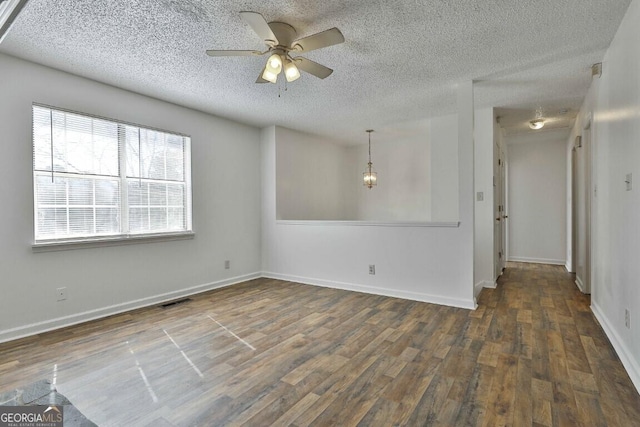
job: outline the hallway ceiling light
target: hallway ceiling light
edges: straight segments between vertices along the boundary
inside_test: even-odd
[[[534,130],[538,130],[542,128],[543,127],[545,123],[543,119],[541,118],[537,119],[536,119],[529,122],[529,127]]]
[[[365,131],[369,134],[369,160],[366,168],[364,174],[363,172],[364,184],[362,184],[370,189],[377,184],[377,173],[373,170],[372,166],[371,157],[371,134],[375,130],[370,129]]]

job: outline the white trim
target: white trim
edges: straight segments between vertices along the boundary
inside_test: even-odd
[[[460,222],[398,222],[376,221],[358,221],[326,220],[277,220],[276,225],[290,225],[313,226],[366,226],[389,227],[444,227],[455,228],[459,227]]]
[[[566,260],[552,259],[536,258],[509,256],[508,261],[516,262],[535,263],[541,264],[560,265],[564,266],[566,264]]]
[[[474,285],[474,297],[477,297],[480,293],[483,288],[494,289],[496,288],[496,283],[491,281],[483,280],[484,281],[480,281]]]
[[[259,272],[234,277],[165,293],[136,300],[87,311],[27,325],[5,330],[0,330],[0,343],[38,334],[45,332],[78,324],[137,309],[151,306],[168,301],[232,285],[261,277]]]
[[[579,277],[576,274],[576,278],[575,283],[580,291],[583,293],[585,293],[585,289],[584,285]]]
[[[480,281],[474,285],[474,299],[478,299],[477,298],[479,295],[484,286],[483,285],[483,281]]]
[[[564,264],[566,270],[568,271],[566,272],[572,272],[572,266],[570,260],[569,260]]]
[[[497,287],[497,278],[496,281],[493,282],[489,281],[483,281],[483,287],[485,288],[492,289],[496,289]]]
[[[640,367],[637,362],[633,357],[633,352],[628,349],[623,340],[616,332],[602,311],[596,303],[592,302],[591,309],[595,317],[598,321],[610,341],[634,385],[637,391],[640,393]]]
[[[263,272],[262,277],[275,279],[311,285],[343,290],[359,292],[371,294],[398,298],[449,306],[473,310],[477,308],[475,301],[471,300],[444,297],[433,295],[385,288],[381,288],[349,283],[320,279],[311,278],[271,272]]]
[[[149,243],[163,241],[169,241],[193,239],[195,236],[195,232],[190,231],[186,232],[166,233],[131,235],[122,235],[99,237],[94,238],[59,240],[42,241],[32,244],[32,250],[34,253],[56,251],[93,248],[109,246],[115,246],[131,244]]]

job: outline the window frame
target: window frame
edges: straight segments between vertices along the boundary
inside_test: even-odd
[[[193,228],[193,220],[192,199],[191,136],[182,133],[91,114],[34,102],[31,109],[32,133],[31,143],[32,157],[31,173],[33,197],[32,251],[37,252],[86,248],[165,241],[192,239],[195,235]],[[118,176],[114,178],[120,183],[120,205],[118,214],[120,218],[120,232],[116,234],[40,239],[36,238],[38,214],[36,179],[38,174],[43,172],[36,169],[34,158],[35,153],[34,112],[35,107],[48,109],[64,113],[78,115],[86,118],[106,121],[118,125]],[[132,178],[127,176],[127,150],[126,139],[122,130],[127,126],[177,136],[183,138],[184,144],[184,179],[185,203],[184,207],[185,223],[186,230],[172,231],[166,230],[155,232],[132,233],[129,229],[129,211],[128,188],[129,182]],[[59,172],[52,171],[55,176]]]

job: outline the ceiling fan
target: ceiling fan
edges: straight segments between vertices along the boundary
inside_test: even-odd
[[[260,13],[248,11],[244,11],[239,14],[266,44],[268,48],[265,52],[253,50],[206,50],[207,55],[215,57],[234,56],[259,56],[269,53],[270,57],[255,83],[276,83],[278,75],[284,70],[286,81],[290,82],[299,79],[301,70],[322,79],[332,74],[333,70],[325,66],[300,56],[291,56],[292,53],[302,53],[342,43],[346,40],[338,28],[333,28],[313,35],[298,39],[296,29],[288,24],[280,22],[272,22],[268,23]]]

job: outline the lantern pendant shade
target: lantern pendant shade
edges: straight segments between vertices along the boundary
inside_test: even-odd
[[[363,174],[363,185],[370,189],[377,184],[377,173],[373,169],[373,165],[371,161],[371,133],[374,130],[368,130],[365,132],[369,133],[369,160],[366,168]]]
[[[369,161],[367,169],[363,174],[364,182],[364,186],[368,187],[370,189],[374,186],[378,185],[377,184],[377,174],[372,168],[372,163],[370,162]]]

